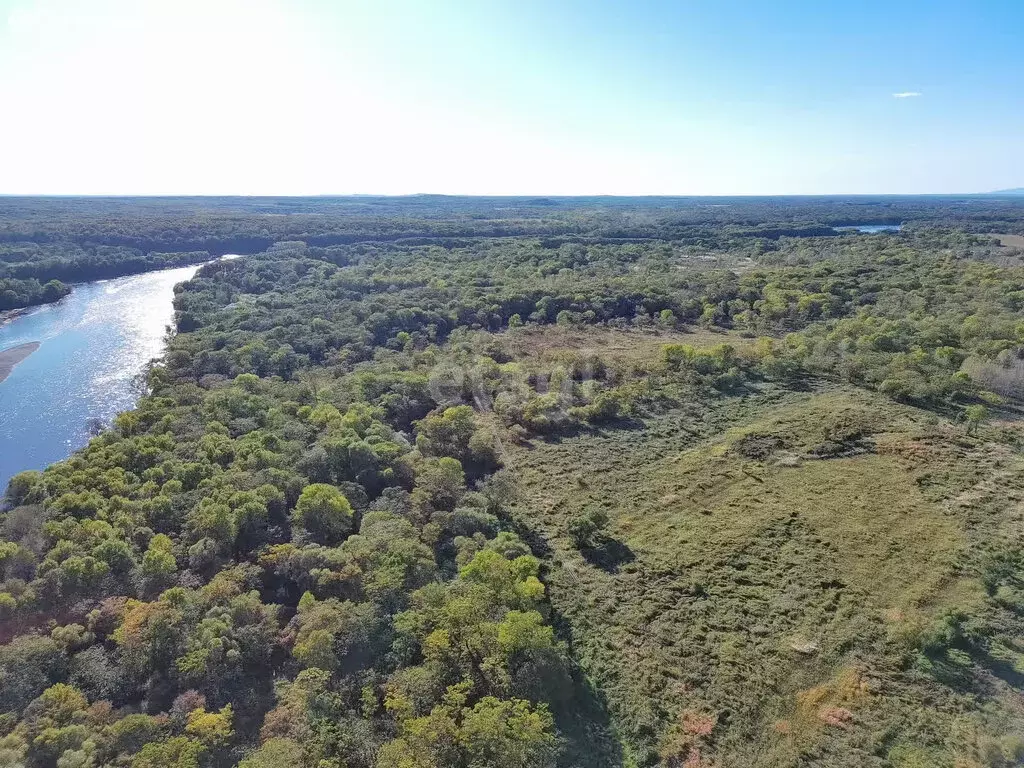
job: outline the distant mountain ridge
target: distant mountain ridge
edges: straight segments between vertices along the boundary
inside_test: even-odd
[[[1005,195],[1024,195],[1024,187],[1018,187],[1020,188],[1015,188],[999,190],[990,193],[990,194]]]

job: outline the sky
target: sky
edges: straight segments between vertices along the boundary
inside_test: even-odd
[[[0,0],[0,194],[230,194],[253,195],[380,194],[849,194],[982,192],[1024,186],[1024,59],[1020,48],[1024,3],[1019,0],[846,0],[619,0]]]

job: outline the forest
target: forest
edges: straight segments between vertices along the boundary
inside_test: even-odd
[[[1012,196],[700,198],[630,197],[550,198],[455,197],[436,195],[416,195],[401,197],[241,198],[75,198],[0,198],[0,310],[51,302],[63,296],[63,289],[39,287],[55,280],[66,284],[199,263],[224,254],[255,254],[281,241],[301,241],[320,248],[371,241],[456,246],[477,238],[541,237],[549,245],[564,242],[592,243],[664,240],[693,245],[713,244],[725,249],[753,240],[775,241],[781,237],[836,236],[836,229],[865,223],[957,228],[964,232],[1024,234],[1018,199]]]
[[[103,279],[206,262],[213,258],[205,251],[179,252],[168,253],[154,252],[143,253],[140,249],[118,246],[99,245],[82,247],[72,242],[30,242],[0,243],[0,311],[56,302],[72,290],[65,284]]]
[[[1024,420],[1024,253],[998,237],[1024,233],[1024,201],[1007,198],[410,198],[0,198],[0,309],[60,299],[67,283],[245,254],[246,258],[211,262],[175,291],[175,326],[140,403],[68,460],[12,479],[0,515],[0,766],[35,768],[277,768],[701,768],[747,766],[1003,768],[1024,764]],[[840,229],[870,224],[901,225],[879,234]]]

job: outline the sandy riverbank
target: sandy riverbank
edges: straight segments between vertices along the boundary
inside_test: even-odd
[[[24,307],[13,309],[0,311],[0,327],[22,315],[29,311],[33,307]]]
[[[0,351],[0,382],[2,382],[9,376],[16,366],[39,348],[40,342],[30,342]]]

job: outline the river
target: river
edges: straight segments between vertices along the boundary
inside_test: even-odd
[[[108,424],[117,413],[133,408],[142,390],[140,376],[149,361],[163,352],[166,329],[173,319],[173,285],[191,278],[200,267],[189,266],[74,286],[73,292],[58,303],[36,308],[0,326],[0,351],[37,341],[40,347],[16,364],[8,377],[0,383],[0,496],[12,475],[27,469],[40,469],[65,458],[88,442],[98,425]]]
[[[875,234],[891,232],[898,232],[902,230],[902,225],[880,224],[862,224],[864,225],[845,226],[832,228],[838,233],[854,231],[869,234]]]

